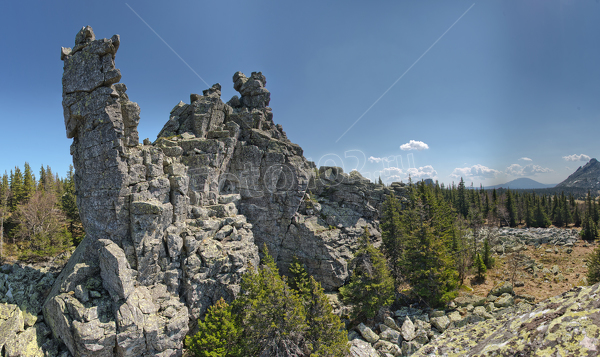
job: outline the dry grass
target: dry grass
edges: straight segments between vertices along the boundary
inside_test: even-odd
[[[586,257],[593,251],[597,244],[586,243],[579,241],[572,248],[573,250],[570,254],[566,253],[566,248],[558,247],[558,253],[547,253],[546,249],[554,249],[554,245],[544,244],[537,249],[531,246],[525,251],[520,252],[531,258],[535,259],[536,263],[543,263],[545,268],[551,269],[553,265],[557,265],[565,278],[564,282],[558,282],[554,274],[544,275],[540,269],[536,277],[522,268],[518,270],[515,280],[524,282],[525,286],[514,289],[517,294],[527,294],[535,296],[537,302],[559,294],[584,283],[583,279],[587,273],[585,262]],[[465,285],[471,287],[477,295],[486,296],[493,286],[497,283],[505,280],[510,281],[510,270],[508,266],[509,253],[501,257],[495,256],[496,262],[494,267],[487,272],[485,282],[477,282],[473,274],[465,280]]]

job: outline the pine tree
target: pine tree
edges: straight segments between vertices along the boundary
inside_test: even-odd
[[[592,241],[598,238],[598,229],[597,222],[594,218],[594,204],[595,200],[592,199],[590,190],[586,198],[586,207],[585,212],[583,216],[580,234],[583,240]]]
[[[533,207],[534,205],[530,198],[528,198],[525,203],[525,221],[527,226],[530,227],[535,227],[534,211]]]
[[[536,207],[534,217],[535,223],[534,227],[540,227],[545,228],[549,227],[551,223],[542,205],[542,201],[538,201],[536,205]]]
[[[587,257],[587,261],[586,259],[588,269],[587,276],[587,282],[590,286],[597,283],[600,282],[600,245],[594,249],[594,251]]]
[[[4,234],[5,230],[4,226],[5,220],[5,216],[8,214],[10,190],[9,179],[6,170],[3,176],[0,187],[0,259],[4,259]]]
[[[404,250],[403,243],[402,224],[400,216],[401,206],[393,192],[391,192],[383,203],[381,223],[383,250],[388,262],[392,276],[398,285],[402,279],[402,273],[400,263]]]
[[[592,241],[598,238],[598,228],[597,224],[593,219],[593,215],[586,211],[583,218],[581,227],[582,227],[580,232],[581,238],[588,241]]]
[[[467,218],[468,213],[469,205],[467,201],[465,185],[463,178],[461,176],[461,180],[458,186],[458,190],[457,195],[458,193],[457,202],[457,209],[460,214],[462,214],[463,218]]]
[[[32,197],[36,190],[35,178],[33,175],[30,165],[26,161],[24,166],[23,183],[23,201],[27,201]]]
[[[295,261],[290,268],[290,272],[294,272],[293,284],[296,288],[291,287],[301,296],[306,313],[306,320],[308,328],[304,336],[304,347],[309,351],[311,356],[334,357],[344,357],[348,353],[347,334],[339,317],[333,313],[333,309],[329,300],[325,294],[320,284],[313,277],[308,275],[302,264],[301,265],[295,257]]]
[[[78,229],[81,224],[79,213],[76,201],[74,177],[73,167],[71,164],[64,182],[64,192],[62,195],[60,204],[62,210],[66,216],[69,224],[69,231],[73,238],[73,245],[78,246],[82,239],[81,234]],[[47,180],[48,184],[51,181]],[[53,186],[50,183],[49,186]]]
[[[582,222],[581,215],[579,212],[578,205],[575,205],[575,209],[574,211],[573,218],[574,226],[576,227],[580,227]]]
[[[301,299],[285,282],[281,277],[273,259],[264,246],[264,257],[258,271],[251,270],[243,276],[240,286],[241,294],[233,304],[233,313],[236,314],[240,325],[244,327],[240,344],[246,356],[270,356],[285,355],[285,353],[301,353],[301,346],[302,338],[307,328],[305,311]]]
[[[23,175],[19,167],[15,167],[14,173],[11,169],[10,176],[10,189],[12,193],[11,198],[11,210],[16,210],[17,205],[22,202],[24,197],[23,190]]]
[[[302,296],[309,293],[308,286],[310,278],[304,266],[298,259],[295,255],[293,261],[290,265],[289,270],[291,276],[288,282],[289,287],[293,289],[297,292]]]
[[[510,190],[511,189],[507,189],[507,193],[506,194],[507,196],[505,204],[506,204],[506,208],[508,215],[508,222],[510,227],[515,227],[517,226],[516,217],[516,210],[514,201],[513,196]]]
[[[353,306],[352,314],[355,319],[366,318],[371,318],[375,316],[381,307],[389,305],[393,302],[395,297],[394,290],[394,282],[387,267],[385,259],[382,253],[369,242],[369,231],[365,225],[365,230],[359,241],[359,248],[350,264],[352,271],[350,282],[339,289],[340,294],[344,302]]]
[[[485,275],[487,271],[487,268],[483,260],[479,254],[477,252],[474,264],[475,268],[477,272],[477,278],[480,280],[485,280]]]
[[[406,234],[406,250],[405,257],[402,262],[404,273],[414,292],[427,303],[433,306],[441,306],[456,297],[458,285],[458,275],[450,251],[453,228],[452,221],[452,215],[445,211],[443,203],[434,201],[426,187],[420,187],[420,197],[412,197],[413,207],[405,211],[405,220],[412,222],[406,226],[409,233]]]
[[[219,357],[244,356],[239,345],[242,329],[237,322],[232,314],[232,309],[222,297],[219,301],[209,308],[205,317],[204,321],[198,320],[198,332],[193,336],[186,336],[185,343],[188,349],[198,357]]]
[[[491,269],[493,266],[495,261],[493,257],[492,256],[491,249],[488,238],[485,238],[484,243],[484,248],[482,260],[485,265],[487,269]]]
[[[37,190],[43,192],[45,192],[46,188],[45,186],[46,184],[46,171],[44,167],[44,165],[41,165],[39,178]]]

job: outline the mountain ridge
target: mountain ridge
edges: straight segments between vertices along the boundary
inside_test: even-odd
[[[560,183],[555,187],[559,188],[578,188],[583,189],[596,190],[600,189],[600,162],[593,157],[590,161],[583,166],[581,166],[572,174],[566,179]]]
[[[514,180],[501,184],[490,186],[483,187],[486,189],[511,188],[509,189],[534,189],[551,188],[557,186],[554,184],[544,184],[529,178],[519,178]]]

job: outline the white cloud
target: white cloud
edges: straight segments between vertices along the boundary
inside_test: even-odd
[[[425,143],[421,141],[410,140],[410,142],[402,145],[401,144],[400,149],[405,151],[408,150],[416,150],[421,151],[427,149],[429,149],[429,146]]]
[[[517,176],[532,176],[540,173],[544,173],[553,172],[553,170],[548,168],[544,168],[538,165],[529,164],[524,167],[518,164],[512,164],[506,169],[506,173],[510,175]]]
[[[526,161],[530,161],[528,162],[532,161],[532,159],[527,157],[523,157],[518,160]]]
[[[382,163],[380,162],[387,163],[391,163],[395,161],[397,159],[393,156],[387,157],[380,158],[382,157],[376,157],[370,156],[368,159],[369,162],[374,163]]]
[[[390,167],[388,168],[384,168],[382,172],[384,176],[387,176],[402,175],[403,173],[402,169],[395,167]]]
[[[427,166],[416,168],[409,168],[406,173],[410,176],[413,181],[418,180],[429,178],[435,179],[437,176],[437,171],[430,165],[425,165]]]
[[[386,168],[381,171],[381,177],[384,182],[398,182],[400,181],[407,182],[409,177],[414,181],[419,181],[428,178],[437,179],[437,171],[430,165],[425,165],[427,166],[416,168],[409,168],[405,170],[401,169],[397,167],[392,167]]]
[[[563,156],[563,159],[567,161],[588,161],[591,159],[590,156],[583,154],[578,154],[580,155],[574,154],[573,155]]]
[[[478,164],[470,167],[455,168],[450,176],[456,178],[466,177],[470,178],[474,177],[478,177],[482,179],[487,178],[495,178],[500,172],[500,171],[492,169],[482,165]]]

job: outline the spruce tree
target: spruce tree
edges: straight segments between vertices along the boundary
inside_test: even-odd
[[[475,268],[477,273],[477,278],[480,280],[485,280],[485,275],[487,271],[487,268],[484,262],[479,253],[477,253],[476,256],[474,263]]]
[[[594,251],[587,257],[587,261],[586,259],[588,269],[587,276],[587,282],[590,286],[597,283],[600,282],[600,245],[594,249]]]
[[[580,227],[582,222],[581,215],[579,211],[578,205],[575,205],[575,207],[573,217],[573,222],[575,227]]]
[[[24,197],[23,192],[24,194],[23,187],[23,175],[19,167],[15,167],[14,173],[11,169],[10,176],[10,189],[12,194],[11,197],[11,203],[10,203],[12,211],[16,210],[17,205],[22,202]]]
[[[82,239],[80,232],[78,228],[81,224],[79,213],[76,201],[75,188],[73,165],[70,165],[67,175],[64,181],[64,192],[62,195],[60,204],[62,210],[66,216],[69,223],[68,229],[72,236],[74,245],[78,246]],[[51,182],[48,179],[47,182]],[[50,184],[49,187],[53,185]]]
[[[243,352],[240,346],[240,340],[242,329],[232,314],[231,306],[226,303],[222,297],[219,301],[209,308],[205,317],[204,321],[198,320],[198,332],[193,336],[186,336],[185,343],[188,349],[198,357],[224,357],[243,356]]]
[[[484,247],[482,260],[485,265],[487,269],[491,269],[493,266],[495,261],[493,257],[492,256],[491,249],[488,238],[484,238]]]
[[[27,201],[32,197],[36,190],[35,178],[30,166],[26,161],[24,166],[23,183],[23,201]]]
[[[233,313],[236,314],[240,325],[244,327],[242,334],[240,345],[246,356],[254,356],[269,355],[274,356],[290,352],[297,353],[301,351],[302,338],[307,328],[305,311],[301,299],[286,283],[281,277],[273,259],[269,254],[265,246],[263,251],[264,257],[258,271],[251,270],[242,277],[241,287],[241,294],[233,303]]]
[[[507,189],[506,196],[507,194],[505,205],[506,203],[506,208],[508,215],[508,222],[510,227],[515,227],[517,226],[516,215],[516,210],[513,195],[510,190],[511,189]]]
[[[400,264],[404,250],[403,244],[403,240],[401,216],[401,205],[392,191],[387,197],[383,204],[381,223],[383,250],[388,262],[392,276],[398,285],[402,279],[402,274]]]
[[[354,319],[369,318],[373,318],[377,313],[381,307],[389,305],[393,302],[395,297],[394,290],[394,282],[389,271],[384,257],[382,253],[370,243],[369,239],[370,233],[365,225],[365,230],[359,241],[359,247],[350,265],[352,272],[350,282],[339,289],[340,294],[344,302],[353,306],[352,314]]]
[[[469,206],[466,195],[467,195],[463,178],[461,176],[461,180],[458,186],[457,193],[458,194],[457,201],[457,209],[459,213],[464,217],[462,218],[467,218]]]
[[[412,208],[405,210],[404,219],[411,223],[406,225],[407,229],[406,240],[406,252],[402,264],[403,271],[413,291],[427,303],[433,306],[441,306],[456,297],[459,277],[450,252],[453,228],[452,223],[452,215],[445,211],[444,202],[438,202],[432,198],[426,187],[420,187],[420,196],[412,196]]]
[[[309,276],[307,280],[300,279],[298,292],[303,302],[306,313],[306,321],[308,328],[304,335],[304,348],[310,352],[310,356],[333,357],[345,357],[349,351],[347,342],[348,338],[344,326],[339,317],[333,313],[333,309],[329,300],[325,294],[320,283],[315,280],[313,276]],[[304,273],[300,272],[299,276],[306,276],[306,270]]]

